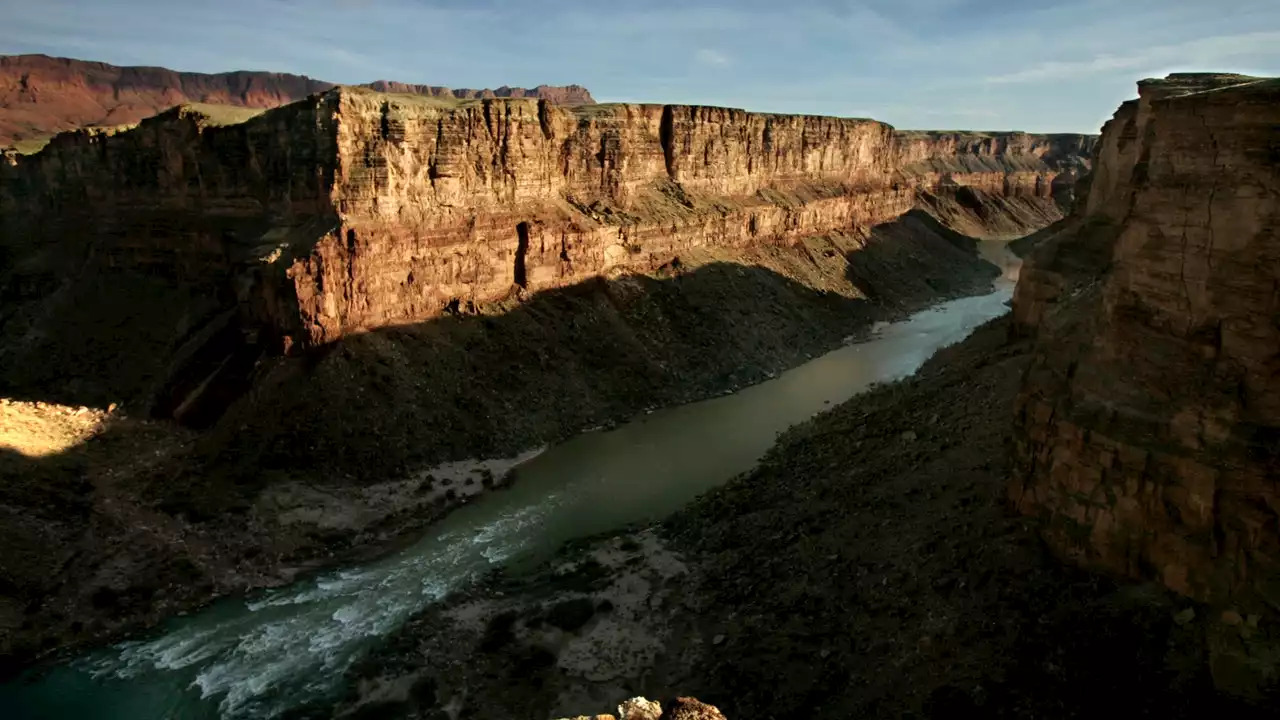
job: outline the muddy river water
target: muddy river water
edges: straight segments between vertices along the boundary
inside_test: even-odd
[[[174,619],[146,636],[96,651],[51,670],[0,685],[0,718],[83,718],[146,720],[153,718],[254,718],[279,716],[300,703],[335,692],[345,668],[419,610],[498,565],[550,553],[567,540],[662,517],[754,465],[782,431],[881,382],[909,375],[939,348],[963,339],[978,325],[1006,312],[1016,266],[1001,262],[1007,270],[991,294],[944,303],[897,323],[882,324],[863,342],[847,345],[761,384],[719,398],[653,412],[610,431],[587,432],[526,459],[518,468],[518,481],[509,489],[484,495],[437,523],[414,545],[371,563],[315,575],[288,587],[218,602],[189,616]],[[1002,261],[1003,246],[984,249],[984,256]]]

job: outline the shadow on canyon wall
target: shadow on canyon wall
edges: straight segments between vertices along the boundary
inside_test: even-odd
[[[542,442],[558,440],[587,427],[614,422],[649,408],[686,402],[757,382],[828,350],[880,320],[891,320],[939,300],[984,291],[999,271],[976,257],[974,240],[950,233],[923,213],[913,213],[874,235],[865,248],[842,256],[832,245],[771,248],[752,265],[721,261],[688,268],[676,257],[652,275],[626,275],[538,293],[497,313],[447,316],[415,325],[383,328],[347,338],[301,359],[275,363],[253,381],[253,390],[229,407],[209,434],[211,446],[253,475],[311,465],[319,454],[326,469],[359,477],[382,476],[413,465],[478,456],[513,454]]]
[[[223,447],[247,475],[320,462],[343,473],[382,474],[408,464],[513,452],[658,405],[678,403],[752,383],[832,347],[876,321],[890,319],[938,300],[980,291],[997,273],[975,256],[976,240],[950,230],[925,212],[915,211],[874,230],[863,249],[845,253],[848,242],[759,248],[752,259],[704,257],[687,266],[676,256],[652,274],[600,278],[478,308],[451,307],[444,315],[421,323],[380,328],[286,359],[265,353],[253,330],[238,326],[233,308],[206,290],[176,285],[161,278],[88,268],[77,278],[45,293],[37,312],[9,313],[0,352],[0,396],[103,408],[120,402],[132,415],[179,419],[186,426],[210,430],[203,448]]]

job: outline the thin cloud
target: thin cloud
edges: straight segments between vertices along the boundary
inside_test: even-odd
[[[694,58],[701,64],[714,67],[728,67],[731,63],[730,58],[721,52],[712,49],[704,48],[697,51]]]
[[[1212,37],[1176,44],[1150,47],[1138,53],[1125,55],[1099,55],[1086,60],[1043,62],[1023,71],[986,77],[985,82],[992,84],[1023,83],[1047,80],[1085,77],[1105,73],[1143,70],[1172,65],[1190,65],[1212,66],[1228,62],[1234,58],[1258,56],[1280,56],[1280,32],[1257,32]]]

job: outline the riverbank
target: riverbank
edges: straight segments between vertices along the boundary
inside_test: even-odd
[[[1029,351],[1026,342],[1008,340],[1008,320],[998,320],[931,359],[917,376],[856,398],[785,434],[761,465],[657,526],[575,544],[543,568],[494,576],[485,586],[421,614],[349,675],[345,710],[379,717],[428,716],[446,706],[460,717],[553,717],[610,707],[623,697],[694,695],[732,717],[795,717],[813,713],[838,717],[1087,717],[1142,714],[1156,717],[1263,716],[1267,713],[1216,694],[1204,668],[1205,632],[1194,606],[1152,586],[1122,585],[1065,567],[1047,553],[1027,520],[1010,515],[1005,504],[1009,416]]]
[[[402,545],[428,525],[501,481],[503,472],[466,471],[449,481],[431,467],[442,461],[507,454],[630,417],[651,407],[691,401],[750,385],[831,349],[873,325],[945,299],[983,292],[999,271],[976,257],[973,240],[948,231],[929,216],[915,212],[869,238],[823,238],[788,247],[763,247],[732,256],[690,251],[681,265],[653,274],[616,277],[420,327],[393,329],[351,338],[315,356],[280,363],[213,429],[201,434],[117,412],[89,438],[56,454],[35,458],[19,452],[0,453],[0,534],[12,550],[0,568],[0,666],[10,673],[41,657],[119,638],[223,596],[285,584],[314,569],[364,561]]]

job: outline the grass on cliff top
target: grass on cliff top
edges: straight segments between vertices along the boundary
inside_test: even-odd
[[[587,118],[591,117],[615,114],[619,108],[625,107],[628,103],[598,103],[593,105],[583,105],[565,106],[565,108],[580,118]]]
[[[87,126],[57,133],[19,140],[15,141],[9,146],[21,155],[36,155],[46,148],[57,137],[62,134],[81,132],[88,133],[92,135],[112,135],[135,128],[138,124],[123,124],[115,126]]]
[[[177,107],[182,111],[190,111],[205,117],[205,124],[209,126],[227,126],[243,123],[263,113],[267,109],[259,108],[250,108],[228,105],[208,103],[185,103]]]
[[[1259,91],[1270,92],[1280,89],[1280,78],[1238,76],[1239,82],[1189,93],[1185,96],[1204,95],[1246,89],[1253,92]]]
[[[31,155],[37,153],[45,147],[53,137],[52,135],[48,135],[38,137],[14,141],[11,146],[20,154],[25,155]]]
[[[485,98],[474,98],[438,97],[408,93],[384,92],[359,86],[339,85],[341,91],[350,93],[354,95],[363,95],[394,100],[402,104],[450,110],[480,104]],[[489,98],[508,102],[531,101],[537,100],[525,98]]]
[[[184,103],[157,114],[192,112],[201,116],[206,126],[220,127],[243,123],[265,112],[264,108],[248,108],[229,105],[206,103]],[[35,155],[46,147],[55,136],[63,133],[57,133],[13,141],[11,147],[21,155]],[[85,132],[95,135],[112,135],[137,128],[138,123],[128,123],[113,126],[99,125],[91,125],[64,132]]]

